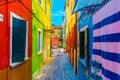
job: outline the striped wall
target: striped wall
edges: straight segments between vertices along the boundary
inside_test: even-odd
[[[119,5],[120,1],[120,0],[112,0],[108,3],[102,8],[94,15],[93,16],[93,50],[91,66],[91,77],[96,80],[120,80],[120,3]]]

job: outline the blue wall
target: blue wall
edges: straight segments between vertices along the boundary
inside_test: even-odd
[[[83,62],[79,59],[78,64],[78,76],[79,80],[86,80],[86,76],[84,72],[87,68],[85,66]]]
[[[88,25],[89,35],[89,63],[92,61],[91,60],[92,53],[91,55],[92,51],[92,47],[93,37],[93,33],[92,22],[92,18],[91,14],[89,14],[84,17],[80,19],[79,19],[78,23],[79,27],[78,28],[80,32],[80,29],[86,26],[87,25]],[[90,67],[90,63],[89,65],[89,67],[86,67],[85,60],[81,60],[79,57],[78,64],[78,76],[79,80],[86,80],[87,78],[87,77],[85,73],[86,68],[88,70],[88,75],[90,75]]]

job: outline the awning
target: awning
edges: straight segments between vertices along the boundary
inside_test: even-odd
[[[74,13],[84,9],[85,8],[93,6],[96,6],[101,4],[104,3],[105,0],[76,0],[73,12],[71,13]]]

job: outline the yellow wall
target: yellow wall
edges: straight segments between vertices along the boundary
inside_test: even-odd
[[[72,14],[72,13],[74,6],[75,2],[74,1],[76,0],[67,0],[66,3],[66,26],[67,36],[69,31],[70,33],[72,29],[73,26],[74,28],[74,24],[76,23],[76,16],[77,12],[76,14]]]
[[[44,21],[43,19],[44,23],[43,23],[45,26],[44,30],[46,29],[50,30],[51,28],[51,10],[52,4],[51,0],[41,0],[46,4],[43,4],[42,8],[45,16],[44,17]],[[50,50],[51,46],[50,47],[51,42],[50,44],[51,40],[51,33],[46,31],[44,31],[44,62],[46,60],[50,57],[50,52],[51,54]]]

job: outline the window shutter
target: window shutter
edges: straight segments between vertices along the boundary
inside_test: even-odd
[[[84,32],[80,32],[80,57],[81,59],[85,59],[85,52],[84,49],[85,51],[84,47],[85,49],[84,45],[85,41],[84,43]]]
[[[12,24],[12,63],[21,62],[23,62],[25,58],[25,54],[26,44],[26,29],[27,25],[26,27],[26,21],[21,19],[15,18],[13,17],[12,21],[13,19]]]

